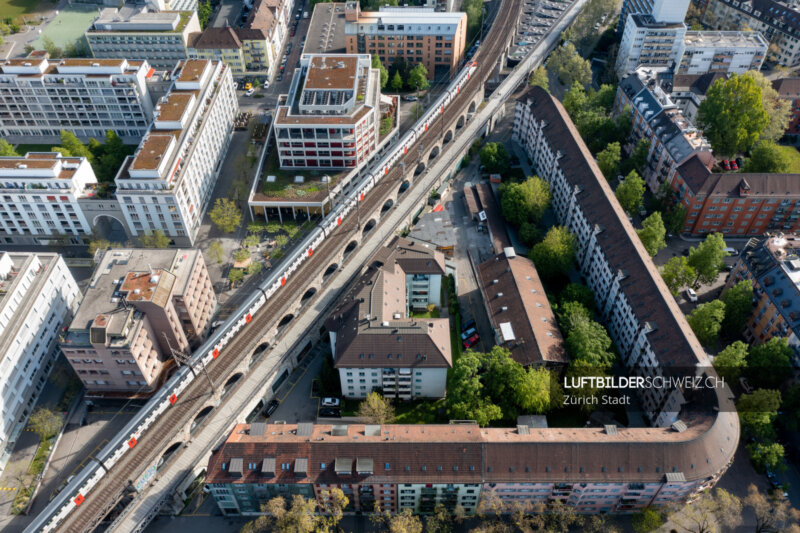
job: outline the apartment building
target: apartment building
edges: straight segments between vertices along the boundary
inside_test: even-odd
[[[501,254],[478,265],[478,285],[486,311],[495,334],[495,344],[507,348],[513,359],[524,366],[558,366],[567,364],[567,356],[562,336],[557,324],[555,316],[533,262],[529,258],[517,256],[513,248],[509,247]]]
[[[610,187],[561,104],[539,87],[529,89],[517,102],[513,138],[524,147],[538,175],[549,182],[552,198],[551,204],[559,222],[576,237],[576,261],[589,286],[594,292],[599,314],[618,350],[622,361],[632,375],[660,375],[665,372],[694,373],[696,369],[709,366],[707,355],[692,332],[649,255],[643,247]],[[677,387],[639,390],[643,411],[653,426],[662,427],[675,423],[690,391]]]
[[[731,463],[738,439],[738,422],[735,412],[722,411],[712,416],[699,416],[682,432],[671,428],[533,428],[523,425],[512,428],[480,428],[472,423],[438,425],[284,424],[237,424],[225,442],[210,455],[205,483],[224,515],[261,515],[260,505],[275,496],[290,497],[296,493],[315,500],[324,508],[329,490],[340,488],[350,500],[345,513],[372,513],[376,507],[394,514],[408,509],[415,514],[430,514],[439,503],[451,512],[460,507],[467,515],[474,514],[481,498],[498,499],[510,512],[514,505],[561,502],[583,513],[626,513],[649,506],[660,507],[693,499],[713,486]]]
[[[795,231],[800,229],[800,174],[730,173],[712,173],[714,159],[708,152],[701,152],[694,155],[666,177],[677,197],[687,210],[683,232],[699,236],[711,232],[717,232],[733,236],[756,236],[768,231]]]
[[[190,58],[210,59],[224,61],[231,70],[234,77],[249,75],[270,78],[275,75],[279,66],[283,41],[288,33],[287,28],[291,6],[289,2],[282,0],[257,0],[245,24],[241,27],[208,27],[201,33],[191,34],[188,54]]]
[[[290,92],[285,98],[285,104],[279,106],[275,114],[273,126],[281,168],[304,169],[324,168],[329,169],[352,169],[367,161],[376,150],[380,140],[380,110],[381,96],[379,71],[371,66],[370,56],[365,54],[350,55],[306,54],[301,57],[301,68],[295,71]]]
[[[726,284],[726,289],[730,288],[743,279],[749,279],[753,284],[756,303],[747,321],[744,332],[745,339],[750,343],[761,344],[775,336],[786,338],[790,347],[794,349],[793,366],[800,367],[800,285],[800,237],[796,234],[775,233],[751,239],[742,251]]]
[[[720,72],[742,74],[750,70],[760,70],[767,53],[769,44],[760,32],[748,31],[687,31],[683,40],[683,50],[677,70],[677,74],[699,74]]]
[[[178,246],[192,246],[198,232],[229,143],[234,119],[239,110],[230,69],[223,62],[206,60],[187,60],[179,63],[172,75],[173,83],[167,95],[160,99],[154,110],[154,121],[133,155],[126,158],[115,179],[117,187],[116,195],[131,233],[135,236],[158,230],[170,237]]]
[[[0,135],[28,143],[45,143],[57,138],[64,129],[85,140],[91,137],[102,139],[107,130],[113,130],[128,143],[137,140],[146,132],[152,118],[152,105],[146,79],[152,74],[148,60],[108,59],[49,59],[44,55],[34,53],[23,59],[8,59],[0,61]]]
[[[346,49],[349,54],[363,54],[378,55],[385,67],[389,68],[395,60],[401,58],[413,65],[421,63],[426,67],[429,79],[449,79],[455,75],[463,59],[466,42],[467,16],[461,12],[436,12],[433,8],[415,7],[395,7],[383,6],[376,12],[361,12],[358,2],[348,1],[345,8],[345,27]]]
[[[60,153],[45,152],[41,153],[30,152],[23,157],[0,157],[0,240],[7,244],[49,244],[51,238],[59,238],[65,235],[80,237],[91,233],[91,226],[78,203],[78,199],[94,197],[97,181],[90,164],[86,158],[62,157]]]
[[[657,192],[662,182],[681,164],[694,154],[703,151],[710,152],[711,146],[700,130],[685,117],[678,106],[661,85],[660,76],[665,70],[641,68],[625,77],[618,85],[613,111],[617,116],[629,107],[633,114],[633,124],[631,138],[633,147],[642,138],[650,141],[647,166],[643,172],[643,178],[652,192]]]
[[[661,81],[662,88],[669,93],[670,99],[676,104],[683,115],[691,124],[697,124],[697,121],[700,105],[705,98],[711,86],[718,80],[727,80],[730,76],[726,73],[714,72],[696,75],[684,75],[682,74],[674,75],[671,82]]]
[[[158,389],[164,378],[164,372],[171,364],[171,349],[187,353],[199,345],[207,334],[216,304],[216,298],[201,251],[194,249],[110,249],[102,256],[94,273],[81,305],[60,341],[61,349],[86,387],[88,395],[116,397],[146,396]]]
[[[4,466],[14,445],[25,426],[40,393],[46,384],[48,376],[59,353],[56,338],[64,322],[68,322],[80,303],[80,294],[77,284],[62,258],[55,253],[22,253],[0,252],[0,382],[2,386],[2,417],[0,421],[0,467]]]
[[[178,62],[187,58],[190,35],[201,31],[196,11],[161,11],[150,3],[146,5],[127,3],[119,8],[104,8],[84,34],[94,58],[113,58],[144,59],[155,69],[172,71]]]
[[[425,312],[429,305],[441,307],[441,288],[445,267],[443,254],[418,242],[397,238],[374,257],[374,261],[326,322],[330,337],[335,368],[339,371],[342,394],[349,398],[364,398],[374,389],[382,389],[384,396],[405,400],[444,397],[448,367],[452,367],[449,318],[414,318],[414,312]]]
[[[735,31],[745,27],[757,32],[761,32],[773,47],[770,58],[787,67],[794,67],[800,65],[800,13],[795,3],[772,0],[708,0],[702,23],[713,29]]]
[[[659,21],[649,14],[629,14],[621,39],[615,69],[619,79],[640,67],[663,68],[672,68],[680,62],[684,37],[687,30],[686,26],[682,21],[674,22]]]
[[[781,99],[789,100],[791,103],[791,117],[785,134],[796,138],[800,133],[800,78],[782,78],[773,80],[772,84]]]
[[[616,29],[617,34],[621,36],[624,31],[626,21],[629,14],[652,14],[653,4],[653,0],[623,0],[620,14]]]

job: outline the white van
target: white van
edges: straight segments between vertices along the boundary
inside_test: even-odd
[[[735,248],[729,247],[727,247],[723,250],[730,256],[737,256],[740,254],[739,253]]]

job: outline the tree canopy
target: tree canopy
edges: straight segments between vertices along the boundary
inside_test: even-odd
[[[32,430],[39,435],[41,440],[45,440],[55,436],[61,428],[62,422],[62,418],[57,414],[44,407],[37,407],[30,416],[28,422]]]
[[[592,320],[579,320],[573,326],[566,338],[565,346],[572,360],[579,360],[594,368],[606,370],[612,366],[615,360],[615,355],[611,350],[612,342],[603,326]]]
[[[555,73],[558,77],[560,82],[567,86],[571,86],[576,82],[582,85],[587,85],[591,82],[592,74],[589,61],[580,56],[572,43],[568,42],[553,50],[546,63],[547,69]]]
[[[371,424],[385,424],[390,423],[394,420],[395,414],[391,402],[378,393],[373,391],[360,403],[357,411],[357,415],[364,423]]]
[[[787,339],[782,337],[773,337],[762,344],[751,346],[747,358],[747,374],[754,387],[777,388],[791,372],[791,360],[792,348],[788,346]]]
[[[224,233],[232,233],[241,226],[242,218],[242,213],[233,201],[227,198],[218,198],[215,203],[209,214],[212,222]]]
[[[693,283],[696,278],[696,273],[693,267],[689,263],[688,258],[683,256],[676,256],[669,259],[661,268],[661,275],[665,283],[673,295],[677,296],[681,288]]]
[[[541,277],[552,279],[569,271],[573,265],[575,254],[575,238],[564,226],[556,226],[550,228],[542,241],[534,246],[530,253],[530,258],[534,263]]]
[[[712,346],[715,344],[720,332],[722,322],[725,316],[725,304],[719,300],[713,300],[711,302],[700,304],[687,316],[687,320],[690,326],[701,343],[706,346]]]
[[[642,228],[637,230],[638,235],[649,255],[653,258],[662,249],[666,247],[666,230],[660,212],[656,211],[642,221]]]
[[[489,173],[503,173],[508,170],[510,163],[510,158],[504,144],[499,142],[490,142],[484,144],[479,153],[481,163]]]
[[[380,74],[380,81],[382,89],[386,87],[389,77],[387,69],[383,65],[380,58],[377,54],[373,54],[372,59],[372,67],[379,70]]]
[[[167,248],[170,244],[171,239],[160,230],[156,230],[151,232],[147,232],[139,236],[139,240],[142,247],[147,248]]]
[[[718,374],[725,379],[729,386],[737,381],[746,367],[746,359],[748,351],[748,346],[744,343],[740,341],[735,341],[720,352],[717,355],[714,359],[713,365]]]
[[[0,139],[0,156],[19,156],[20,154],[16,151],[12,145],[8,143],[5,139]]]
[[[392,90],[398,91],[402,90],[404,85],[403,80],[398,69],[394,74],[389,85]]]
[[[772,424],[778,415],[778,411],[781,405],[781,395],[778,390],[768,389],[756,389],[750,394],[743,394],[735,404],[740,418],[743,432],[750,436],[760,439],[774,438],[775,433]]]
[[[733,286],[723,292],[721,299],[725,304],[725,318],[723,322],[723,327],[728,334],[733,335],[740,334],[744,327],[753,307],[753,285],[750,279],[745,279],[740,281]]]
[[[763,473],[767,470],[776,471],[783,471],[786,467],[784,462],[785,450],[783,446],[776,442],[767,443],[765,442],[757,442],[746,445],[750,458],[756,470]]]
[[[430,87],[430,84],[427,77],[429,73],[423,63],[417,63],[409,72],[407,79],[407,86],[410,88],[414,88],[418,90],[424,90]]]
[[[520,183],[506,183],[501,186],[500,195],[501,210],[505,219],[516,228],[527,222],[538,222],[549,205],[550,199],[549,184],[537,176],[533,176]]]
[[[724,250],[726,246],[722,233],[711,233],[696,247],[691,247],[687,262],[694,268],[697,277],[696,281],[708,284],[713,283],[717,277],[724,258],[727,254]]]
[[[703,128],[704,134],[710,142],[715,153],[725,156],[748,152],[760,137],[768,125],[770,120],[762,102],[762,90],[752,76],[733,74],[728,80],[719,79],[708,90],[706,98],[699,107],[698,122]]]
[[[483,0],[464,0],[461,5],[461,11],[467,13],[467,25],[468,37],[470,41],[476,38],[480,30],[482,16],[483,4]]]
[[[610,143],[601,151],[596,155],[597,163],[604,176],[609,180],[616,175],[619,169],[619,165],[621,158],[621,150],[620,143],[615,141],[615,142]]]
[[[542,88],[546,91],[549,91],[549,80],[547,70],[541,65],[534,70],[529,79],[529,86],[538,86]]]
[[[786,173],[790,170],[792,163],[782,148],[770,140],[762,140],[755,145],[750,152],[750,155],[744,163],[741,169],[745,172],[760,173]]]
[[[626,177],[624,181],[617,186],[615,193],[617,199],[624,210],[630,214],[634,214],[639,211],[644,196],[645,188],[645,182],[635,170],[631,170]],[[605,153],[601,152],[598,156],[598,165],[600,160],[599,157]]]
[[[776,141],[784,135],[791,119],[791,100],[781,98],[778,93],[774,88],[771,81],[764,76],[760,71],[753,70],[745,73],[745,76],[752,78],[757,86],[761,89],[761,99],[763,108],[768,117],[768,124],[764,129],[760,136],[760,140],[767,140]]]

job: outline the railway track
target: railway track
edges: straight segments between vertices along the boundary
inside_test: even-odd
[[[205,379],[196,379],[181,395],[174,405],[162,414],[157,423],[141,435],[138,443],[95,486],[82,503],[59,525],[58,530],[78,533],[94,530],[126,493],[128,485],[157,460],[184,427],[202,408],[212,396]],[[221,386],[249,353],[260,343],[264,331],[271,329],[306,288],[306,280],[313,279],[323,269],[334,262],[340,251],[356,238],[361,229],[358,225],[356,214],[351,212],[331,237],[324,240],[309,261],[304,262],[295,275],[289,278],[285,287],[278,291],[240,332],[224,351],[207,369],[215,386]],[[522,0],[501,0],[489,33],[473,60],[477,62],[477,68],[461,92],[445,110],[444,116],[438,119],[449,126],[465,113],[470,102],[494,68],[497,59],[505,47],[509,29],[515,22]],[[382,206],[390,194],[399,187],[405,177],[400,165],[396,165],[364,200],[361,211],[371,213]],[[418,162],[418,148],[420,143],[429,148],[437,144],[442,132],[435,125],[417,139],[414,145],[402,159],[406,169],[416,169]],[[411,194],[417,184],[413,183],[405,194]],[[440,153],[448,146],[443,145]]]

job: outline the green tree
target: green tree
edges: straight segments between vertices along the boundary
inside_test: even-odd
[[[756,470],[762,473],[768,470],[773,471],[782,471],[786,469],[784,460],[785,454],[784,447],[780,444],[775,442],[769,443],[756,442],[746,445],[751,460]]]
[[[772,85],[772,82],[764,76],[761,72],[753,70],[745,73],[745,76],[752,78],[757,86],[761,89],[761,98],[762,106],[768,117],[768,123],[761,134],[760,139],[765,140],[777,141],[784,135],[789,124],[791,116],[791,100],[781,98]]]
[[[42,39],[42,48],[49,54],[51,58],[62,58],[64,55],[63,49],[55,45],[54,41],[48,36],[44,36]]]
[[[567,86],[571,86],[575,81],[585,86],[591,82],[592,74],[589,61],[580,56],[572,43],[568,42],[552,51],[546,65],[547,69],[555,73],[558,77],[560,82]]]
[[[543,414],[549,410],[551,406],[557,404],[554,400],[560,396],[560,391],[554,391],[556,380],[551,380],[551,372],[544,368],[537,368],[529,367],[526,372],[523,369],[523,375],[515,387],[514,399],[519,408],[525,413]]]
[[[94,157],[89,148],[85,145],[71,132],[62,129],[60,136],[61,143],[60,146],[52,147],[50,151],[60,152],[63,156],[80,157],[84,157],[88,159],[90,163],[94,164]]]
[[[697,278],[695,282],[699,281],[706,284],[712,283],[716,280],[724,258],[727,254],[724,250],[726,246],[722,233],[711,233],[696,247],[691,247],[688,258],[688,263],[694,268]]]
[[[552,279],[567,272],[572,268],[575,256],[575,237],[563,226],[550,227],[542,242],[535,245],[530,252],[530,258],[535,264],[538,271],[543,277]]]
[[[567,336],[565,344],[567,350],[573,360],[579,360],[596,369],[607,370],[614,364],[615,356],[611,349],[612,343],[604,327],[595,321],[590,320],[586,321],[578,321],[572,328]]]
[[[676,525],[683,531],[690,533],[713,533],[717,531],[732,531],[742,522],[742,504],[738,497],[720,488],[702,494],[694,503],[686,505],[681,503],[669,509],[668,517],[669,521]]]
[[[660,512],[648,506],[637,512],[632,517],[632,524],[633,528],[636,533],[648,533],[661,527],[663,520]]]
[[[605,177],[610,180],[612,178],[617,174],[621,157],[621,148],[619,142],[612,142],[606,146],[606,148],[599,152],[596,157],[598,166]]]
[[[330,531],[339,532],[339,527],[338,525],[342,518],[344,511],[347,507],[349,503],[349,499],[340,488],[333,488],[331,489],[322,491],[323,500],[326,502],[322,508],[327,514],[318,517],[319,523],[317,527],[316,533],[330,533]]]
[[[594,111],[590,107],[590,99],[584,86],[578,82],[573,82],[565,94],[563,100],[563,105],[569,115],[574,121],[578,120],[582,113],[590,111]]]
[[[788,388],[783,395],[783,412],[781,416],[781,421],[790,431],[797,431],[800,427],[800,384],[795,384]]]
[[[206,0],[206,1],[198,3],[197,12],[200,25],[201,29],[205,29],[208,25],[213,9],[210,0]]]
[[[643,173],[648,161],[648,157],[651,143],[647,138],[640,138],[638,141],[630,157],[625,161],[626,170],[635,170],[640,173]]]
[[[665,283],[673,295],[677,296],[681,288],[690,284],[696,279],[696,273],[693,267],[690,265],[687,257],[677,256],[669,259],[661,268],[661,275]]]
[[[242,269],[238,268],[231,268],[228,273],[228,279],[232,286],[240,282],[244,279],[244,273]]]
[[[242,213],[233,201],[227,198],[218,198],[209,214],[212,222],[224,233],[232,233],[241,226],[242,220]]]
[[[401,76],[399,71],[396,71],[393,76],[391,81],[389,84],[391,89],[395,91],[401,91],[403,88],[403,80]]]
[[[530,247],[534,246],[541,238],[541,232],[535,224],[528,222],[523,222],[519,229],[519,237],[522,243],[527,246]]]
[[[271,516],[273,530],[280,533],[311,533],[315,531],[318,525],[319,517],[316,512],[317,508],[316,500],[308,499],[296,493],[292,498],[291,505],[287,508],[285,500],[281,497],[277,497],[272,499],[267,502],[265,511]]]
[[[558,307],[557,317],[561,331],[566,337],[573,330],[578,323],[591,321],[592,315],[588,308],[578,301],[564,301]]]
[[[8,143],[5,139],[0,139],[0,156],[8,157],[11,156],[19,156],[20,154],[16,152],[16,151],[12,145]]]
[[[725,315],[725,304],[719,300],[715,300],[710,302],[698,305],[687,317],[688,322],[700,342],[707,346],[712,346],[718,338],[721,329],[721,325]]]
[[[725,318],[723,322],[723,328],[732,336],[741,333],[752,310],[753,289],[752,280],[745,279],[740,281],[730,288],[723,292],[721,299],[725,304]]]
[[[425,524],[424,531],[427,533],[451,533],[453,528],[452,527],[453,517],[450,512],[443,504],[437,504],[434,509],[433,513],[425,517]]]
[[[481,163],[489,173],[504,173],[508,170],[510,163],[510,158],[503,143],[495,142],[491,142],[483,145],[480,151],[480,157]]]
[[[224,257],[224,251],[222,245],[220,241],[216,240],[211,242],[208,249],[207,253],[210,259],[219,264],[223,263]]]
[[[252,261],[248,266],[246,270],[247,275],[251,275],[256,274],[261,271],[262,267],[261,263],[257,261]]]
[[[666,230],[660,212],[656,211],[642,221],[642,228],[636,231],[642,243],[650,256],[653,257],[662,249],[666,247]]]
[[[275,236],[275,240],[276,246],[280,247],[281,248],[287,245],[289,240],[288,236],[286,235],[280,234]]]
[[[106,250],[111,247],[111,243],[106,239],[102,238],[98,238],[90,241],[88,248],[88,254],[93,257],[94,257],[98,250]]]
[[[147,248],[167,248],[170,244],[171,239],[164,234],[162,230],[156,230],[151,232],[147,232],[139,237],[139,241],[142,247]]]
[[[392,423],[395,417],[394,409],[391,402],[378,393],[373,391],[360,403],[356,415],[360,418],[362,422],[369,424],[385,424]]]
[[[407,84],[409,88],[414,88],[417,90],[424,90],[429,88],[430,84],[428,80],[428,72],[423,63],[419,63],[410,70],[407,80]]]
[[[501,210],[505,219],[515,227],[520,227],[527,222],[538,222],[549,205],[550,199],[549,184],[537,176],[533,176],[520,183],[506,183],[501,186],[500,197]]]
[[[762,344],[751,347],[747,357],[747,374],[754,387],[771,388],[777,388],[791,373],[791,362],[792,348],[788,347],[787,339],[782,337],[773,337]]]
[[[483,4],[483,0],[464,0],[461,5],[461,11],[467,13],[467,23],[468,41],[473,43],[473,41],[479,33],[482,20]]]
[[[762,140],[755,145],[750,152],[750,156],[745,162],[742,168],[743,172],[764,173],[787,173],[791,167],[791,161],[782,148],[770,140]]]
[[[380,74],[380,78],[381,88],[385,88],[389,77],[387,69],[383,65],[380,58],[377,54],[373,54],[372,59],[372,68],[379,70]]]
[[[714,359],[713,365],[718,374],[723,377],[730,386],[738,380],[747,364],[746,360],[748,349],[747,345],[740,341],[735,341],[720,352],[717,355]]]
[[[735,404],[740,418],[743,432],[758,439],[772,439],[776,435],[772,425],[778,414],[781,404],[781,395],[778,390],[768,389],[758,389],[749,394],[743,394]]]
[[[33,431],[40,437],[40,440],[44,441],[53,437],[58,433],[62,425],[62,417],[45,407],[37,407],[29,418],[28,424]]]
[[[725,156],[748,152],[759,138],[769,124],[769,117],[762,104],[762,90],[751,76],[732,74],[728,80],[718,79],[708,91],[706,98],[699,107],[698,120],[715,153]]]
[[[483,394],[483,386],[479,374],[481,362],[478,356],[474,352],[468,351],[460,356],[453,365],[451,382],[448,387],[448,393],[446,397],[446,403],[451,419],[474,420],[482,427],[487,426],[491,421],[501,419],[502,413],[500,407],[486,400]]]
[[[242,248],[234,252],[234,260],[240,263],[245,261],[251,257],[251,253],[247,248]]]
[[[546,91],[549,91],[549,80],[547,70],[543,66],[539,66],[534,70],[529,79],[529,86],[538,86],[542,88]]]
[[[588,310],[595,308],[595,298],[594,293],[588,286],[578,283],[569,283],[561,292],[559,295],[559,304],[563,305],[569,302],[577,302],[583,305]]]
[[[645,182],[634,169],[627,176],[623,183],[618,184],[615,193],[617,199],[624,210],[630,214],[635,214],[641,206],[645,190]],[[600,156],[605,152],[601,152],[598,156],[598,165],[600,162]]]

